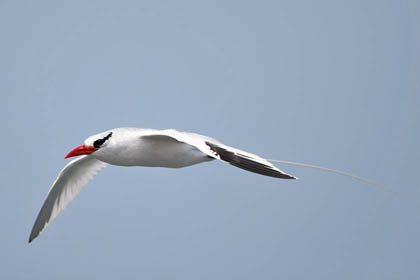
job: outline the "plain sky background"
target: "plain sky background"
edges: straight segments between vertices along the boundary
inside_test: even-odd
[[[1,163],[0,218],[1,222],[0,279],[353,279],[420,279],[420,192],[419,188],[420,132],[420,1],[312,1],[0,1],[0,75]],[[406,196],[397,197],[380,189],[348,178],[319,171],[278,164],[279,168],[301,178],[296,181],[275,179],[246,172],[221,162],[206,163],[183,169],[109,167],[105,169],[32,244],[27,243],[31,228],[51,184],[67,161],[62,158],[92,134],[122,126],[180,129],[208,135],[228,144],[266,157],[305,162],[345,170],[384,184]]]

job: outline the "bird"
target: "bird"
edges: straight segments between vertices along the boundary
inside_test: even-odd
[[[385,191],[401,197],[400,193],[382,185],[359,176],[339,170],[298,162],[274,159],[266,159],[257,155],[235,148],[228,146],[213,138],[199,134],[172,129],[161,130],[145,128],[123,127],[113,129],[88,137],[83,144],[74,149],[66,155],[65,159],[72,157],[80,156],[67,164],[59,173],[52,185],[45,199],[32,228],[29,239],[29,244],[37,237],[101,170],[109,165],[124,166],[135,166],[180,168],[215,160],[219,160],[248,171],[267,176],[282,179],[299,179],[294,176],[283,172],[271,163],[274,162],[316,169],[349,177],[380,188]]]
[[[212,138],[199,134],[171,129],[162,130],[141,128],[126,127],[112,129],[89,137],[79,146],[66,155],[65,159],[76,156],[80,156],[67,164],[61,171],[52,185],[35,221],[29,237],[30,244],[58,215],[80,192],[95,175],[108,165],[125,166],[135,166],[180,168],[215,160],[219,160],[248,171],[271,177],[283,179],[297,179],[297,177],[288,174],[280,170],[267,160],[257,155],[228,146]]]

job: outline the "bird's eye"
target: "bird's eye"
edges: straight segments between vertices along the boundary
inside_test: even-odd
[[[101,145],[102,145],[112,136],[112,132],[111,131],[108,135],[101,139],[95,140],[93,144],[93,147],[97,149],[99,149]]]
[[[99,139],[95,141],[94,140],[93,147],[97,149],[100,148],[100,147],[103,143],[104,142],[103,139]]]

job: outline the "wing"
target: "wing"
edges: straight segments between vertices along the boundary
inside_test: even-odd
[[[89,156],[82,156],[68,163],[61,171],[52,186],[36,219],[30,235],[29,242],[36,238],[60,212],[74,199],[88,182],[102,169],[108,165],[108,164]]]
[[[298,179],[282,171],[265,159],[261,157],[223,144],[216,140],[209,137],[193,133],[177,131],[173,129],[165,130],[151,132],[150,135],[145,135],[142,137],[155,136],[168,136],[173,138],[180,142],[183,142],[194,146],[202,152],[213,158],[227,162],[235,166],[248,171],[272,177],[286,179]]]
[[[282,171],[266,160],[254,154],[253,154],[221,144],[222,145],[216,144],[206,141],[205,143],[210,147],[212,151],[218,155],[220,159],[242,169],[263,175],[277,178],[286,179],[298,179]]]

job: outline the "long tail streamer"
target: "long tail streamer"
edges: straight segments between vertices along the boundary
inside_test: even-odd
[[[397,196],[401,196],[401,193],[395,191],[375,182],[369,180],[365,178],[355,175],[342,171],[328,168],[314,165],[289,161],[272,159],[267,159],[268,161],[298,166],[316,169],[324,171],[341,175],[353,178],[360,181],[380,188],[387,192],[392,193],[392,194]]]

